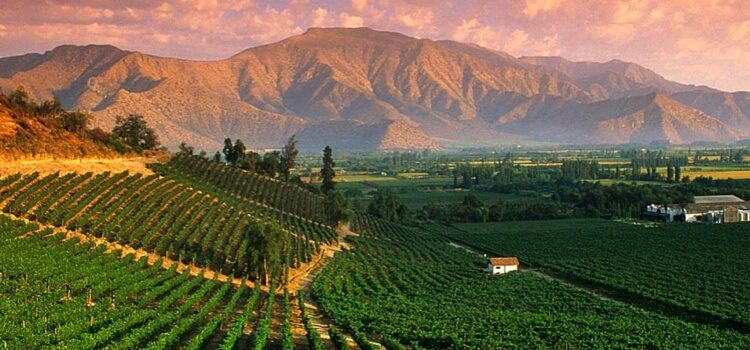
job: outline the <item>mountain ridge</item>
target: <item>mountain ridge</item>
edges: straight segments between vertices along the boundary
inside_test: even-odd
[[[744,95],[736,92],[737,102],[716,97],[725,92],[706,87],[675,83],[636,63],[614,60],[602,63],[570,61],[560,57],[514,57],[503,52],[449,40],[415,39],[399,33],[378,31],[367,28],[311,28],[304,33],[273,43],[250,48],[222,60],[198,61],[153,56],[105,45],[61,46],[45,53],[0,58],[0,87],[10,89],[23,85],[35,99],[59,98],[65,107],[91,110],[102,128],[112,127],[115,115],[140,113],[157,129],[165,145],[172,148],[183,141],[205,150],[219,149],[224,138],[241,138],[251,147],[262,148],[277,147],[292,134],[302,134],[301,148],[319,148],[322,139],[311,135],[328,133],[325,125],[335,126],[337,142],[345,148],[359,149],[358,143],[371,150],[438,148],[440,143],[469,142],[519,143],[551,140],[532,128],[518,124],[524,121],[544,124],[539,118],[555,121],[549,114],[564,107],[565,124],[575,125],[580,122],[576,107],[583,113],[600,113],[598,117],[622,118],[597,109],[597,103],[654,94],[670,99],[663,103],[683,111],[682,115],[667,114],[674,123],[657,124],[653,136],[665,136],[681,143],[700,141],[729,142],[737,136],[750,134],[750,108],[745,108]],[[672,127],[705,121],[732,135],[718,135],[698,126]],[[607,132],[579,136],[579,143],[597,143],[605,140]],[[635,132],[623,124],[624,135]],[[555,139],[570,140],[575,135],[569,134]],[[644,134],[643,142],[651,142],[649,134]]]

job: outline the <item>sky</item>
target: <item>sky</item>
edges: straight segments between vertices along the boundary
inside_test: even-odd
[[[120,48],[162,56],[204,60],[225,58],[250,47],[273,42],[304,32],[308,27],[369,27],[380,30],[394,31],[421,38],[454,40],[474,43],[518,56],[553,55],[575,60],[602,61],[617,59],[639,63],[670,79],[685,83],[703,84],[730,91],[750,90],[750,1],[746,0],[377,0],[194,0],[0,0],[0,57],[48,50],[63,44],[111,44]]]

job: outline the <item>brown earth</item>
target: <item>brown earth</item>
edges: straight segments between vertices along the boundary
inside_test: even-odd
[[[91,172],[95,173],[99,173],[107,171],[114,173],[125,171],[132,173],[140,173],[148,175],[154,173],[146,167],[147,164],[159,162],[160,158],[148,157],[108,158],[56,159],[52,158],[32,159],[28,158],[22,159],[8,159],[0,156],[0,176],[5,176],[17,173],[25,174],[27,173],[38,172],[43,175],[58,172],[62,174],[74,172],[81,173]]]

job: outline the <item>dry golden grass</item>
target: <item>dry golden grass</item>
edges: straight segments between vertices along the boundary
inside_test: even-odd
[[[683,173],[684,175],[688,176],[692,179],[696,178],[700,176],[707,177],[711,177],[715,179],[750,179],[750,169],[746,170],[742,170],[720,171],[698,171]]]
[[[23,174],[27,173],[38,172],[41,174],[47,174],[56,172],[65,173],[75,172],[80,173],[91,172],[98,173],[108,171],[115,173],[121,172],[126,170],[132,173],[152,174],[152,171],[146,167],[146,164],[158,162],[160,159],[149,157],[135,157],[131,158],[111,158],[113,159],[99,158],[67,159],[33,159],[6,161],[7,160],[0,160],[0,176],[6,176],[12,174],[19,173]]]

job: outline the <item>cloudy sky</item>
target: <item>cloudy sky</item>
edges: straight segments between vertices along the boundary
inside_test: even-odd
[[[379,0],[195,0],[0,0],[0,57],[32,52],[43,52],[61,44],[112,44],[121,48],[158,55],[195,59],[215,59],[224,58],[249,47],[272,42],[303,32],[309,27],[369,27],[400,32],[416,37],[470,42],[516,55],[560,55],[570,59],[602,61],[617,58],[640,63],[671,79],[688,83],[704,84],[728,90],[750,90],[750,1],[744,0]]]

